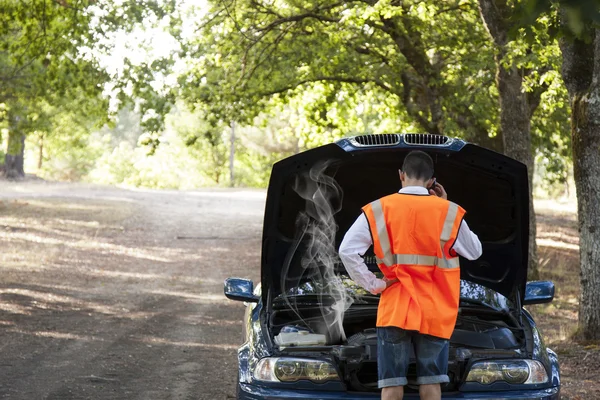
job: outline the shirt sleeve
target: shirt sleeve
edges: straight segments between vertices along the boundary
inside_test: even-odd
[[[373,294],[381,293],[386,287],[385,281],[379,279],[369,270],[362,257],[372,244],[372,240],[368,222],[365,215],[361,214],[347,232],[344,237],[339,249],[339,256],[347,271],[351,279],[359,285]]]
[[[480,241],[477,235],[471,231],[466,222],[463,220],[459,229],[457,237],[452,249],[462,256],[469,260],[474,260],[479,258],[482,254],[482,246]]]

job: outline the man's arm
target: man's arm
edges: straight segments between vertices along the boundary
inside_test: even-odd
[[[364,288],[373,294],[377,294],[385,290],[387,285],[385,281],[377,278],[368,268],[362,257],[372,244],[372,240],[367,220],[364,214],[361,214],[346,233],[339,249],[339,255],[351,279]]]
[[[462,256],[469,260],[474,260],[479,258],[482,254],[482,246],[480,241],[477,235],[472,232],[465,221],[463,220],[459,229],[456,241],[452,249]]]
[[[482,254],[482,245],[476,234],[472,232],[465,221],[463,220],[458,232],[457,238],[452,248],[455,251],[460,255],[470,260],[478,259]],[[429,190],[430,194],[440,197],[447,200],[447,194],[444,187],[438,181],[434,188]]]

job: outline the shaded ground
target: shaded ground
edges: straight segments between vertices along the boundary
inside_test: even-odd
[[[122,190],[108,187],[34,182],[16,184],[0,183],[0,399],[233,399],[236,370],[235,350],[240,343],[243,305],[226,300],[222,294],[222,281],[229,276],[240,276],[258,280],[260,239],[264,198],[263,192],[241,191],[159,192]],[[600,399],[600,385],[596,378],[600,365],[600,352],[597,346],[576,344],[569,340],[576,327],[579,286],[577,226],[573,206],[542,202],[537,205],[539,226],[538,238],[542,278],[554,280],[557,286],[556,302],[531,308],[546,340],[559,353],[563,376],[563,394],[566,399]]]
[[[597,376],[600,369],[600,348],[594,344],[578,344],[572,338],[577,329],[579,290],[579,244],[576,210],[574,203],[563,204],[549,201],[541,201],[536,203],[538,230],[537,238],[541,280],[554,280],[556,287],[555,301],[548,304],[529,307],[546,341],[559,355],[563,385],[562,390],[563,398],[580,400],[591,399],[600,399],[600,381]]]
[[[233,275],[257,279],[259,260],[259,247],[264,195],[256,192],[143,192],[77,185],[30,183],[18,185],[0,182],[0,355],[0,399],[224,399],[234,397],[235,350],[239,344],[243,305],[226,300],[222,294],[224,278]]]

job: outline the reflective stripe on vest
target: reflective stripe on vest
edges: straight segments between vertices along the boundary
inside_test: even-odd
[[[384,256],[383,260],[378,260],[378,262],[389,266],[394,265],[394,261],[389,238],[383,212],[382,207],[380,200],[377,200],[371,204],[376,226],[375,228],[378,234],[382,252]]]
[[[459,268],[459,258],[452,258],[448,259],[444,258],[440,259],[435,256],[430,256],[414,254],[388,254],[390,256],[385,259],[376,258],[378,263],[388,266],[402,264],[407,265],[430,266],[437,266],[441,268]],[[386,262],[392,260],[390,265]]]
[[[444,248],[450,237],[458,211],[458,205],[454,203],[450,202],[440,238],[440,242],[443,258],[441,259],[435,256],[431,256],[418,254],[392,254],[390,241],[380,199],[371,203],[371,207],[375,221],[375,228],[377,231],[382,252],[384,257],[381,259],[377,256],[377,263],[389,266],[401,264],[408,265],[431,266],[436,266],[442,268],[459,268],[459,260],[457,256],[449,259],[444,255]]]

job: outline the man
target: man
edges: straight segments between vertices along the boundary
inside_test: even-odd
[[[378,349],[378,384],[382,391],[382,400],[402,400],[412,345],[417,361],[417,382],[421,400],[441,400],[441,383],[450,381],[447,375],[449,340],[457,318],[460,293],[460,274],[458,254],[470,260],[479,258],[482,252],[480,240],[469,228],[464,220],[465,210],[448,200],[444,187],[433,179],[433,161],[429,155],[421,151],[412,151],[405,158],[400,175],[402,189],[397,193],[376,200],[363,208],[363,212],[347,232],[340,246],[340,257],[350,276],[355,282],[374,294],[381,293],[377,319]],[[379,267],[385,278],[380,280],[368,269],[362,257],[372,244]]]

